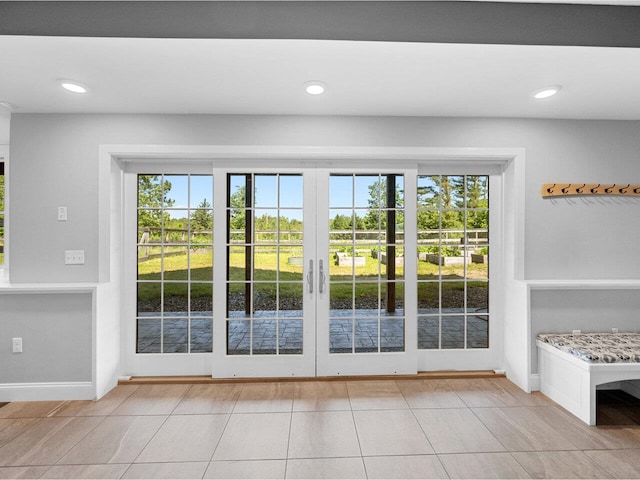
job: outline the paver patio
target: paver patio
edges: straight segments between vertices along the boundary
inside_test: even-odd
[[[229,355],[266,354],[302,354],[302,311],[290,310],[281,312],[266,311],[254,313],[252,319],[241,311],[231,312],[228,324],[228,351]],[[403,351],[404,327],[403,310],[399,309],[394,313],[387,313],[378,319],[378,310],[331,310],[329,323],[330,353],[347,353]],[[158,313],[146,312],[138,320],[138,353],[183,353],[187,351],[189,334],[191,339],[191,352],[211,352],[212,338],[212,312],[191,313],[191,329],[186,312],[172,312],[173,318],[165,317],[161,323]],[[460,349],[465,347],[464,317],[463,310],[447,309],[440,318],[437,309],[420,309],[418,320],[418,349]],[[467,315],[466,348],[488,348],[488,323],[486,314],[478,311],[476,315]],[[441,329],[441,345],[438,344],[438,330]],[[279,339],[277,348],[275,339]]]

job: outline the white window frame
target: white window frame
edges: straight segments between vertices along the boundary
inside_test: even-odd
[[[450,167],[477,167],[484,164],[496,167],[502,179],[502,190],[500,196],[502,225],[501,238],[502,260],[493,279],[499,276],[501,294],[500,311],[493,310],[493,314],[499,314],[503,323],[503,336],[510,341],[504,341],[499,361],[510,380],[529,392],[528,360],[530,351],[526,292],[524,288],[524,225],[525,171],[526,153],[524,148],[481,147],[477,148],[342,146],[209,145],[158,145],[104,144],[99,146],[100,156],[99,214],[100,282],[119,283],[120,275],[118,264],[122,262],[121,237],[118,233],[122,225],[120,211],[111,211],[113,206],[118,204],[118,190],[124,163],[136,159],[165,164],[178,161],[183,163],[242,159],[255,162],[255,166],[264,166],[265,162],[282,161],[290,165],[299,163],[314,165],[366,165],[370,160],[384,158],[398,165],[421,165],[446,164],[448,174],[456,173]],[[121,364],[121,375],[126,374]],[[104,343],[98,338],[98,346]]]
[[[0,210],[0,214],[4,215],[4,259],[2,264],[0,264],[0,284],[5,283],[9,283],[9,238],[8,234],[9,230],[9,161],[9,145],[0,145],[0,162],[4,164],[4,178],[5,182],[4,201],[4,210]]]

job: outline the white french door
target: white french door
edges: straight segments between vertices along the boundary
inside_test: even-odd
[[[216,230],[216,257],[227,268],[215,270],[214,288],[214,318],[225,318],[214,323],[213,377],[270,377],[411,373],[416,371],[415,325],[407,321],[407,295],[403,258],[406,247],[404,172],[352,171],[306,168],[300,171],[288,169],[216,172],[216,217],[226,217],[226,226]]]

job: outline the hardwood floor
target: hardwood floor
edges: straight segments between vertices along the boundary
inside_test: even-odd
[[[210,383],[132,384],[120,385],[99,401],[17,402],[0,407],[0,478],[450,478],[640,478],[640,407],[630,398],[612,391],[600,396],[599,417],[603,425],[589,427],[539,393],[525,394],[503,377],[461,379],[405,379],[244,383]]]

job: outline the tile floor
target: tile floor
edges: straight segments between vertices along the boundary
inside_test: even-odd
[[[640,478],[640,426],[588,427],[540,394],[526,394],[503,378],[481,379],[351,381],[271,383],[119,386],[99,401],[41,402],[11,403],[0,408],[0,478],[440,478]]]

